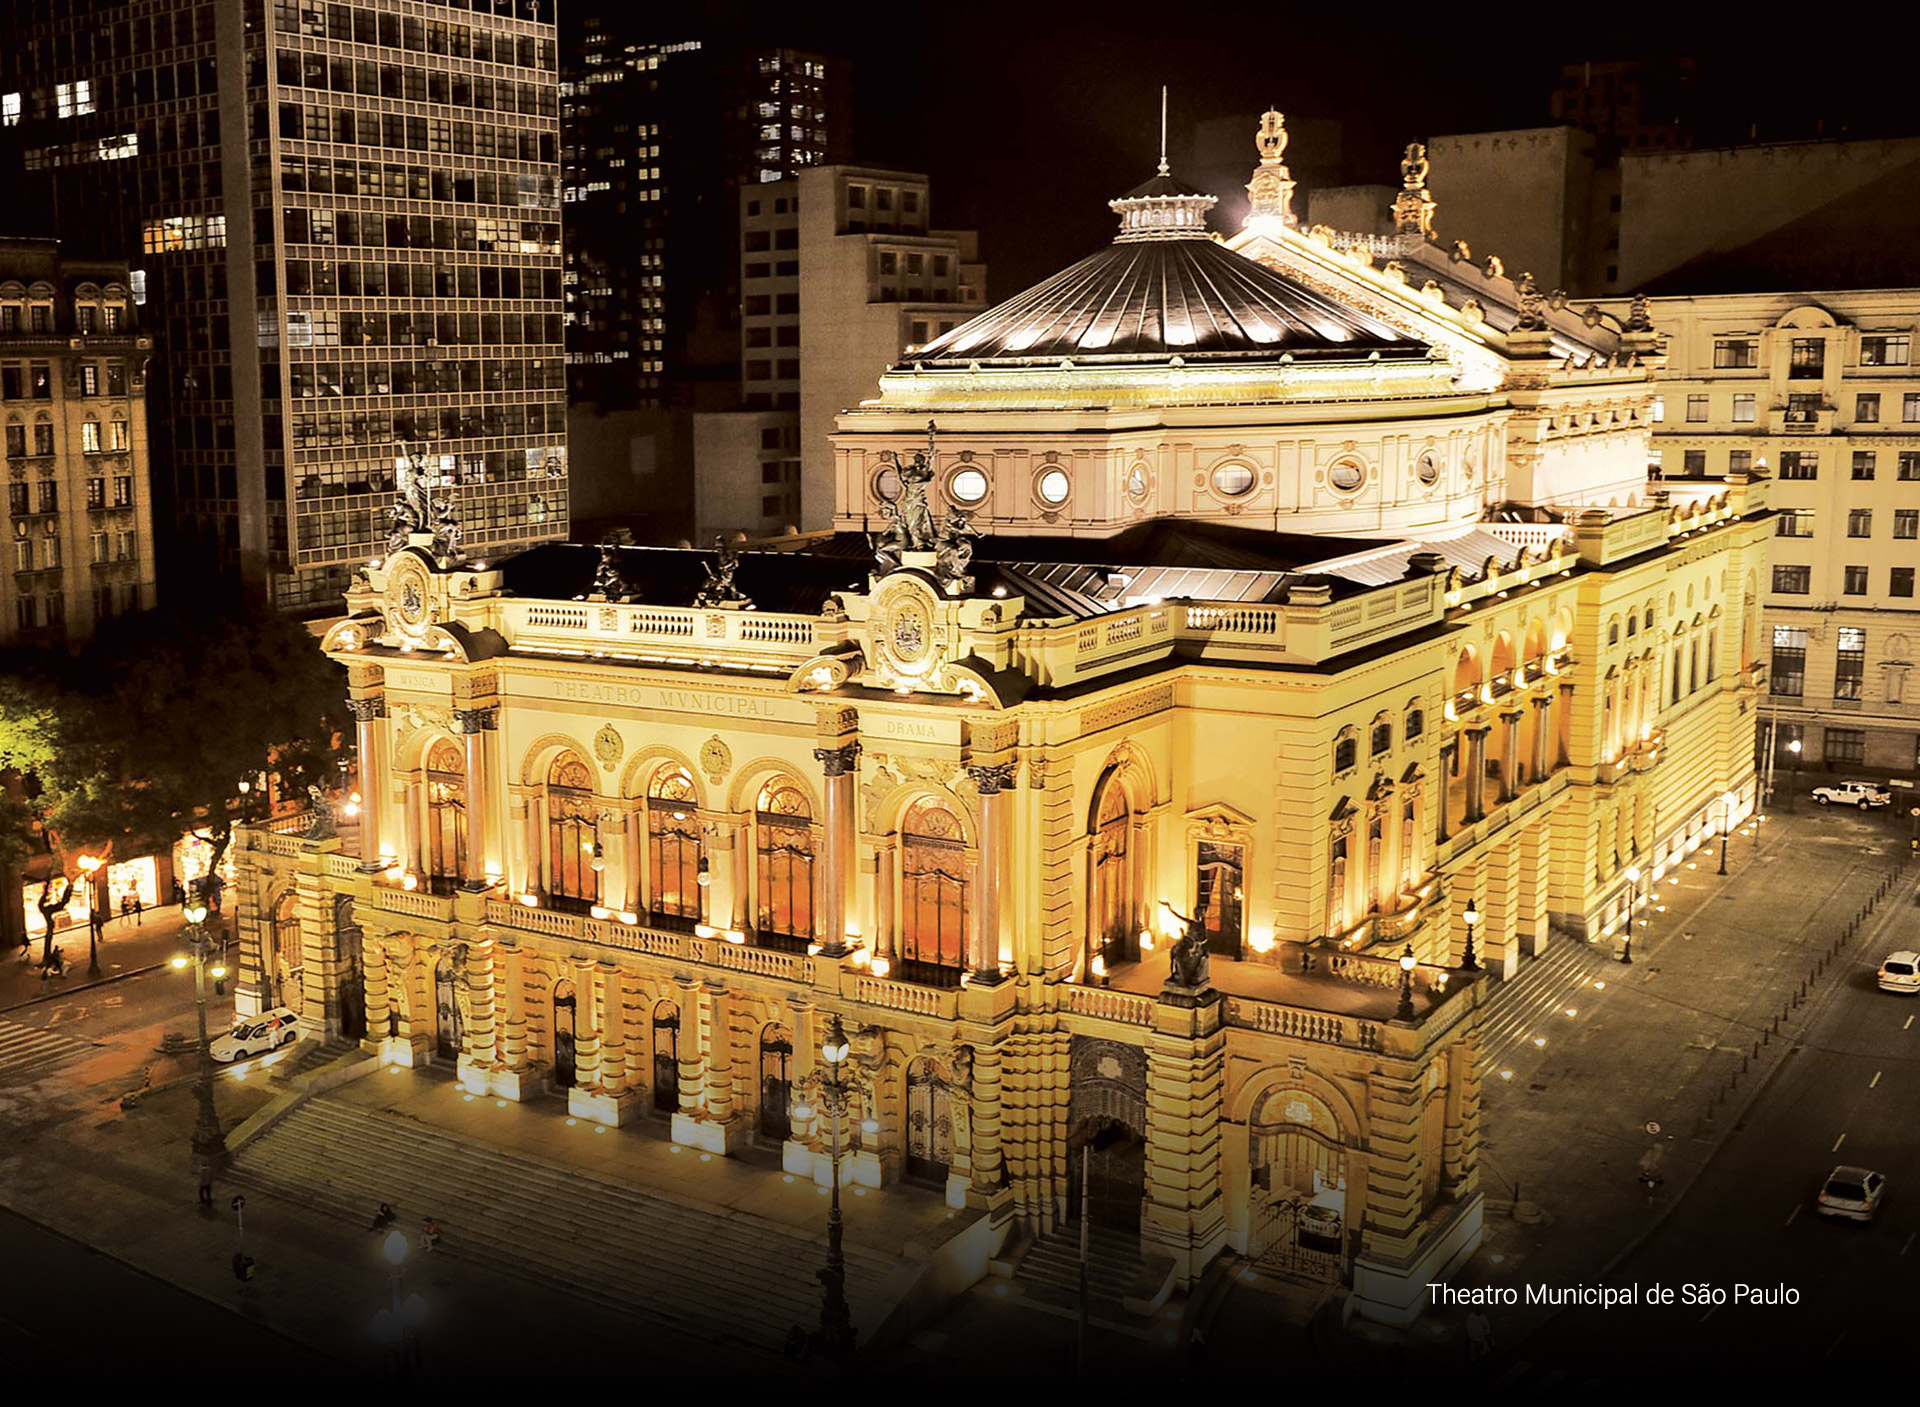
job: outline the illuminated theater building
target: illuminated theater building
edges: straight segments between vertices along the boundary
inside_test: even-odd
[[[1480,1239],[1478,1029],[1489,986],[1555,941],[1615,942],[1636,886],[1752,805],[1756,629],[1767,481],[1741,472],[1656,501],[1644,479],[1659,339],[1641,318],[1618,324],[1430,243],[1422,164],[1409,155],[1403,237],[1384,248],[1291,224],[1279,115],[1267,115],[1248,225],[1228,242],[1207,232],[1211,198],[1162,173],[1119,200],[1113,244],[919,350],[836,424],[837,533],[727,560],[700,551],[548,545],[492,565],[439,556],[423,534],[362,572],[325,647],[349,670],[366,807],[350,842],[252,831],[242,839],[242,1007],[293,1002],[310,1039],[353,1037],[392,1066],[452,1062],[466,1087],[722,1154],[770,1142],[790,1171],[828,1178],[823,1130],[799,1097],[831,1015],[853,1033],[858,1132],[845,1179],[970,1210],[1006,1257],[1073,1224],[1084,1145],[1103,1148],[1095,1211],[1165,1292],[1190,1287],[1223,1252],[1350,1289],[1359,1313],[1400,1323]]]

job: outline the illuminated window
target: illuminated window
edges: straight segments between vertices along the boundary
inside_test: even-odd
[[[696,795],[690,775],[682,768],[666,768],[656,774],[648,790],[647,819],[650,886],[649,907],[656,921],[662,919],[697,920],[700,916],[699,872],[701,844]]]
[[[778,778],[762,788],[756,804],[757,931],[762,935],[774,935],[806,940],[814,935],[814,848],[810,806],[806,794],[788,778]]]

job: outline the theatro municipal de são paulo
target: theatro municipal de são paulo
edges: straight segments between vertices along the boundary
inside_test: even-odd
[[[1584,1306],[1607,1308],[1668,1305],[1689,1306],[1713,1305],[1794,1306],[1801,1302],[1799,1289],[1783,1284],[1769,1286],[1738,1283],[1726,1286],[1694,1281],[1677,1285],[1648,1284],[1600,1285],[1588,1284],[1558,1285],[1533,1284],[1499,1287],[1465,1287],[1438,1282],[1429,1283],[1430,1301],[1433,1306],[1511,1306],[1515,1305]]]

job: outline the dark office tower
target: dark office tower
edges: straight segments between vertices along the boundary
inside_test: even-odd
[[[0,0],[0,120],[24,169],[20,205],[69,249],[127,259],[157,355],[150,382],[154,475],[175,526],[160,590],[210,569],[295,611],[336,606],[353,567],[381,553],[397,457],[418,445],[458,499],[469,548],[486,557],[566,533],[568,522],[558,176],[558,62],[553,0],[355,0],[337,4],[297,0]]]
[[[763,44],[668,33],[658,9],[609,5],[600,14],[568,12],[563,18],[567,65],[562,89],[570,386],[573,403],[605,411],[657,407],[732,409],[740,405],[739,187],[796,176],[802,170],[848,159],[851,128],[849,65],[824,55]]]

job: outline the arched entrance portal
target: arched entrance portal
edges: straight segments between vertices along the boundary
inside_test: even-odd
[[[345,1040],[357,1042],[366,1036],[365,990],[362,951],[362,931],[353,919],[353,900],[349,897],[336,897],[334,908],[335,955],[338,978],[338,1030]]]
[[[275,905],[273,912],[274,966],[273,999],[275,1005],[288,1007],[297,1012],[301,1009],[304,960],[301,927],[297,909],[297,893],[288,890]]]
[[[572,983],[564,981],[555,986],[553,1000],[553,1081],[556,1088],[571,1089],[576,1083],[576,1002]]]
[[[655,1007],[653,1018],[653,1106],[656,1111],[668,1114],[676,1112],[679,1106],[678,1083],[678,1041],[680,1022],[677,1009],[671,1002],[661,1001]]]
[[[1313,1280],[1336,1281],[1345,1277],[1348,1242],[1346,1157],[1338,1126],[1325,1103],[1300,1089],[1280,1089],[1266,1096],[1250,1128],[1253,1212],[1249,1250],[1261,1263],[1280,1272]]]
[[[464,1034],[464,1023],[458,989],[458,975],[452,955],[441,956],[435,973],[436,1055],[442,1059],[457,1060],[461,1053]]]
[[[791,1074],[792,1042],[786,1030],[776,1023],[763,1028],[760,1041],[760,1100],[758,1130],[760,1137],[782,1143],[791,1137]]]
[[[906,1157],[904,1170],[907,1177],[944,1187],[953,1157],[953,1127],[950,1086],[932,1060],[924,1056],[913,1060],[907,1071]]]
[[[1145,1136],[1146,1057],[1140,1047],[1075,1035],[1070,1046],[1070,1097],[1067,1175],[1067,1209],[1069,1221],[1085,1214],[1092,1224],[1138,1235],[1145,1184]],[[1083,1207],[1081,1191],[1083,1180],[1087,1188]]]

